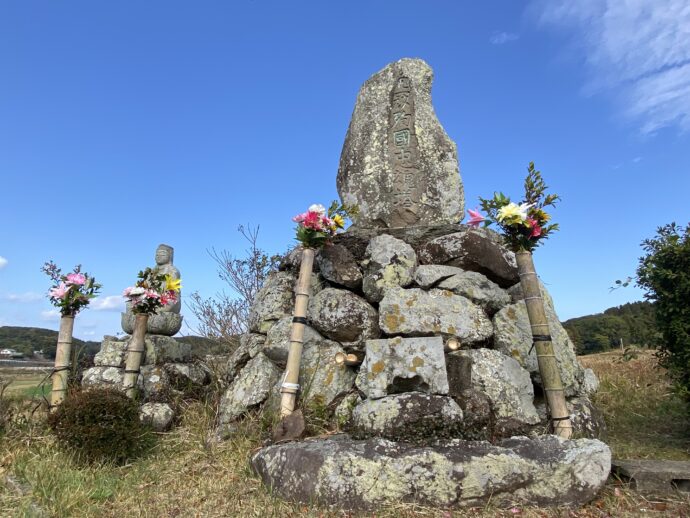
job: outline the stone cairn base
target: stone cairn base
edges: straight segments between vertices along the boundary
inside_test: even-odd
[[[170,336],[148,334],[145,340],[145,352],[138,381],[138,387],[143,403],[140,410],[140,418],[151,425],[155,431],[165,431],[172,425],[175,415],[175,406],[173,402],[180,397],[198,397],[208,389],[213,379],[212,371],[201,361],[204,357],[205,350],[177,340]],[[131,337],[119,338],[105,335],[100,348],[94,359],[95,366],[84,371],[82,379],[82,387],[109,387],[124,391],[123,384],[127,346]]]
[[[329,411],[347,433],[327,439],[317,439],[267,446],[253,456],[252,465],[267,486],[286,499],[367,510],[384,503],[414,502],[441,507],[528,503],[546,505],[582,504],[592,498],[606,481],[610,468],[610,450],[601,440],[605,424],[589,399],[599,384],[593,372],[579,365],[572,345],[555,312],[551,298],[542,285],[551,332],[578,440],[565,441],[549,434],[546,409],[525,305],[522,298],[514,255],[502,246],[500,236],[486,229],[468,229],[463,224],[379,230],[350,229],[317,254],[300,375],[301,405],[316,405]],[[276,411],[280,397],[279,387],[288,352],[293,294],[301,254],[298,248],[285,257],[280,271],[271,275],[256,298],[250,317],[250,332],[244,335],[227,365],[227,389],[222,398],[219,413],[219,435],[230,435],[238,418],[258,408]],[[336,363],[337,353],[355,354],[363,363]]]

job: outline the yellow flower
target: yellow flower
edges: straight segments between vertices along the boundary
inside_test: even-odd
[[[165,287],[166,291],[169,290],[176,291],[180,291],[181,287],[181,280],[179,279],[175,279],[171,276],[166,274],[165,279]]]
[[[344,228],[344,224],[345,224],[343,217],[340,215],[338,214],[333,217],[333,220],[338,228]]]

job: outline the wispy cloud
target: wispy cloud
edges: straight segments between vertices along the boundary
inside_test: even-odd
[[[48,310],[42,311],[40,315],[42,320],[47,321],[52,321],[59,320],[61,315],[60,311],[59,311],[55,309],[51,309],[53,310]]]
[[[519,35],[515,33],[505,32],[500,31],[496,31],[492,33],[489,39],[490,43],[496,45],[500,45],[517,40],[519,37]]]
[[[90,304],[90,308],[96,311],[111,311],[115,312],[120,311],[124,311],[125,307],[124,300],[121,295],[110,295],[112,296],[98,297]]]
[[[677,126],[683,131],[690,129],[690,3],[686,0],[580,0],[576,2],[569,0],[535,0],[531,7],[543,24],[573,29],[577,41],[583,42],[590,79],[584,90],[589,94],[614,89],[622,94],[625,115],[638,123],[643,134],[652,133],[664,127]]]
[[[8,260],[2,256],[0,256],[0,269],[2,269],[7,266],[8,262]]]
[[[24,303],[35,302],[43,299],[44,295],[39,293],[31,292],[27,292],[23,293],[10,293],[0,294],[0,300],[11,302],[20,303]]]

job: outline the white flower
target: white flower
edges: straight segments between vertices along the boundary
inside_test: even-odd
[[[145,289],[142,287],[133,287],[129,292],[129,294],[130,296],[134,296],[141,295],[145,293]]]
[[[317,213],[321,216],[324,216],[326,212],[326,208],[323,205],[319,204],[312,204],[308,209],[309,212],[313,212]]]
[[[499,209],[497,216],[498,221],[501,222],[508,220],[508,223],[516,223],[516,219],[523,223],[527,218],[527,211],[531,208],[533,204],[522,203],[520,206],[512,202]]]

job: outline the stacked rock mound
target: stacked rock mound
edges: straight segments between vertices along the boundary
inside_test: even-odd
[[[514,256],[493,231],[460,226],[464,205],[455,144],[446,136],[431,107],[431,69],[423,61],[406,59],[392,64],[370,78],[361,89],[341,157],[337,188],[344,203],[359,205],[361,212],[353,227],[317,253],[300,376],[302,406],[316,405],[332,410],[346,434],[267,446],[253,456],[252,466],[271,490],[287,499],[333,505],[348,509],[366,509],[387,503],[411,502],[440,507],[525,503],[548,505],[581,504],[592,498],[605,482],[610,468],[610,449],[598,440],[604,425],[588,397],[597,387],[596,376],[578,363],[570,340],[558,320],[550,297],[542,285],[550,328],[578,439],[566,441],[550,434],[540,377]],[[286,257],[280,271],[271,275],[257,297],[251,311],[249,334],[244,335],[228,366],[229,385],[220,406],[220,433],[231,433],[234,420],[258,407],[276,409],[280,382],[287,357],[294,289],[300,258],[299,248]],[[336,356],[344,353],[363,361],[336,362]]]
[[[142,405],[140,411],[141,419],[148,423],[157,431],[167,430],[172,424],[176,414],[174,402],[179,397],[199,397],[209,389],[213,379],[212,371],[203,361],[206,351],[191,344],[179,341],[170,336],[147,334],[145,341],[145,352],[137,384]],[[127,349],[131,336],[120,338],[106,335],[101,344],[101,348],[94,358],[94,367],[85,370],[82,379],[82,387],[109,387],[124,391],[124,377]]]

